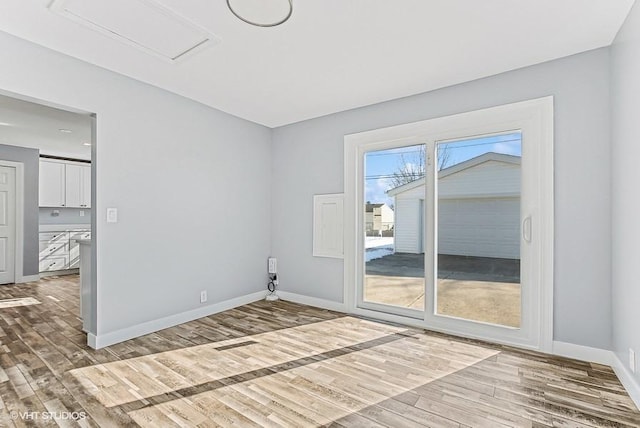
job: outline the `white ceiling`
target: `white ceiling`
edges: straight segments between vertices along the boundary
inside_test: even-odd
[[[91,147],[83,144],[91,142],[91,118],[87,115],[73,113],[5,96],[0,95],[0,144],[10,145],[40,149],[41,154],[88,160],[91,160]],[[72,132],[61,132],[60,129],[68,130]]]
[[[0,4],[0,30],[114,71],[182,95],[243,118],[272,127],[448,86],[611,44],[635,0],[295,0],[292,18],[280,27],[268,28],[252,27],[234,17],[227,8],[225,0],[144,0],[149,4],[160,4],[205,33],[221,39],[177,61],[170,61],[81,24],[49,9],[50,0],[3,0]],[[171,34],[153,31],[154,23],[138,6],[126,14],[112,13],[130,24],[132,20],[144,31],[162,38],[154,41],[162,45],[171,41]],[[111,0],[82,0],[94,2]]]

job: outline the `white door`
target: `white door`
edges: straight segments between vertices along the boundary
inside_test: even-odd
[[[0,169],[0,284],[6,284],[15,282],[15,259],[16,219],[16,173],[15,168],[2,166]]]

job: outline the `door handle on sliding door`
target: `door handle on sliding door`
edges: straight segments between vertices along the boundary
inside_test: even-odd
[[[528,216],[523,219],[522,226],[522,233],[524,241],[528,243],[531,243],[532,235],[532,221],[531,216]]]

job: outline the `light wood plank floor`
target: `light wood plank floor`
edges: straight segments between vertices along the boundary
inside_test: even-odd
[[[28,298],[21,307],[16,300],[0,308],[0,427],[27,426],[249,427],[256,426],[406,427],[417,426],[450,427],[615,427],[640,426],[640,414],[609,367],[467,340],[396,325],[385,324],[285,302],[258,302],[97,351],[87,348],[78,317],[78,276],[47,278],[34,283],[15,286],[0,286],[0,300]]]

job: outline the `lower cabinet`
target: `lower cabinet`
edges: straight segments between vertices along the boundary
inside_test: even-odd
[[[40,261],[39,268],[40,272],[45,272],[63,270],[67,269],[68,263],[68,256],[60,255],[62,256],[50,256]]]
[[[92,233],[87,230],[69,230],[71,231],[49,232],[41,232],[39,244],[39,272],[52,272],[79,268],[79,248],[78,239],[89,239]]]

